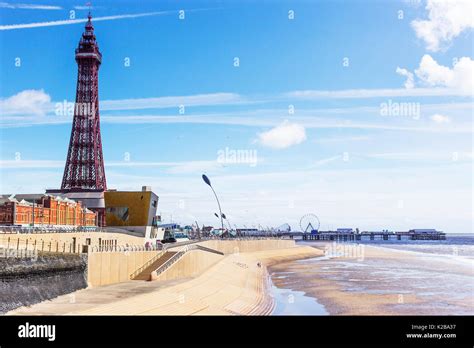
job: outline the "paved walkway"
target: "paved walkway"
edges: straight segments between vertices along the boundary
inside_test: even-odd
[[[294,259],[319,256],[323,252],[310,247],[293,247],[293,248],[228,255],[222,260],[200,275],[194,278],[175,281],[147,281],[135,280],[107,286],[82,290],[28,307],[24,307],[8,313],[16,315],[20,314],[35,315],[153,315],[236,315],[270,315],[274,306],[273,299],[267,290],[268,284],[268,277],[265,265]],[[257,266],[259,262],[263,263],[261,267]]]

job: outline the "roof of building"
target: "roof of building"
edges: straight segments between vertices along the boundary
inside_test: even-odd
[[[22,200],[31,201],[40,199],[45,196],[47,196],[43,193],[34,193],[32,194],[16,194],[14,195],[16,199],[20,201]]]
[[[104,192],[69,192],[67,193],[63,193],[59,194],[60,197],[70,199],[77,201],[81,201],[83,205],[89,208],[105,208]]]
[[[4,195],[0,195],[0,204],[3,204],[7,202],[17,202],[17,201],[14,197],[14,195],[10,194],[2,194]]]
[[[69,204],[76,204],[79,202],[68,197],[62,197],[58,195],[46,194],[4,194],[0,196],[0,204],[3,204],[7,202],[15,202],[19,204],[24,205],[32,206],[33,202],[37,202],[43,198],[51,198],[59,202],[63,202]]]

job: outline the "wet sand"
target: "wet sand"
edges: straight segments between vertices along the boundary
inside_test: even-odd
[[[300,260],[272,265],[269,269],[274,285],[282,289],[290,289],[304,292],[306,296],[314,297],[332,315],[474,315],[474,270],[472,260],[462,260],[452,257],[395,250],[372,246],[364,245],[344,256],[329,258],[324,257],[307,260]],[[315,243],[311,246],[324,250],[328,246],[335,245],[328,243]],[[316,313],[299,313],[303,314],[318,314]]]

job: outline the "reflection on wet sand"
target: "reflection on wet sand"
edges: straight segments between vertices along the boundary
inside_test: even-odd
[[[378,246],[365,245],[363,249],[363,257],[346,256],[316,258],[277,264],[271,267],[272,280],[275,286],[281,289],[289,289],[305,293],[305,295],[315,298],[330,314],[339,315],[470,315],[474,314],[474,268],[472,259],[460,257],[449,257],[445,255],[426,254],[412,251],[394,250]],[[312,314],[313,308],[306,306],[299,306],[300,314]],[[313,244],[318,248],[328,248],[328,243]]]

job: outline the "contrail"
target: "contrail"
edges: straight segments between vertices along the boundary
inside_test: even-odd
[[[27,29],[32,28],[53,26],[68,25],[74,24],[83,23],[87,22],[87,18],[83,19],[75,19],[54,21],[20,24],[4,25],[0,26],[0,30],[4,30]],[[134,14],[129,14],[112,16],[96,17],[92,20],[96,21],[102,21],[122,19],[129,18],[134,18],[150,16],[170,14],[173,13],[179,13],[176,9],[175,11],[167,11],[153,12]]]

